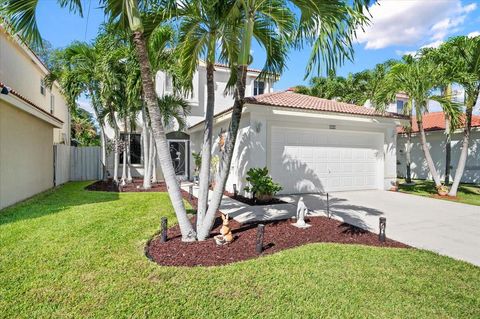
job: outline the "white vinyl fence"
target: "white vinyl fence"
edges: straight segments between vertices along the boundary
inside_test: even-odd
[[[54,147],[55,167],[54,165],[55,186],[60,185],[68,181],[73,181],[96,180],[101,179],[102,172],[101,153],[101,148],[97,146],[89,147],[78,147],[62,145],[55,145]]]

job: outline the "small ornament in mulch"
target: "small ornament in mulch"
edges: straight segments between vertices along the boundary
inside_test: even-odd
[[[308,213],[308,209],[303,200],[303,197],[300,197],[297,206],[296,218],[296,222],[291,224],[294,226],[300,228],[307,228],[311,227],[311,225],[306,223],[305,221],[305,217]]]
[[[231,243],[233,240],[233,235],[231,229],[229,225],[229,218],[228,214],[221,214],[221,215],[223,222],[222,226],[220,230],[220,235],[214,236],[215,241],[217,245],[225,245]]]

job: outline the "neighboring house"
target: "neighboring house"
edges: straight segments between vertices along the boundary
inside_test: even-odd
[[[183,132],[174,131],[170,131],[167,135],[173,163],[179,179],[184,180],[191,179],[192,175],[190,173],[193,168],[193,161],[191,160],[190,141],[189,135]],[[193,77],[193,87],[192,91],[186,98],[191,106],[190,114],[187,118],[187,126],[192,126],[205,119],[207,96],[206,71],[206,67],[205,63],[201,62]],[[220,64],[216,64],[214,76],[215,82],[215,114],[231,107],[234,101],[233,94],[225,94],[225,90],[230,74],[230,70],[227,66]],[[144,172],[143,159],[143,145],[142,141],[143,137],[141,116],[138,114],[136,129],[131,135],[131,151],[130,158],[133,178],[143,176]],[[262,70],[248,69],[246,83],[246,96],[250,96],[272,92],[274,79],[263,81],[257,79]],[[156,91],[159,96],[166,94],[173,94],[173,85],[171,77],[160,71],[156,75]],[[113,152],[110,152],[107,161],[107,170],[111,177],[113,173]],[[114,130],[107,125],[106,132],[106,136],[113,141],[114,138]],[[158,160],[157,161],[156,170],[157,178],[162,180],[162,174]],[[122,135],[125,132],[123,122],[119,118],[118,123]],[[122,162],[120,162],[119,169],[120,178],[122,171]]]
[[[240,191],[246,186],[246,172],[253,167],[268,167],[273,179],[283,186],[282,193],[299,193],[341,191],[375,189],[389,189],[396,184],[396,148],[397,126],[406,124],[407,120],[403,115],[387,112],[380,112],[370,108],[299,94],[292,91],[286,91],[260,95],[247,98],[243,113],[226,190],[232,192],[234,183]],[[229,124],[231,113],[231,108],[218,113],[215,117],[214,134],[216,138],[213,150],[217,156],[222,150],[220,141]],[[203,121],[189,128],[192,150],[199,152],[203,135]]]
[[[51,90],[45,86],[43,79],[48,72],[45,66],[35,54],[19,37],[10,35],[0,23],[0,175],[0,208],[5,207],[48,189],[54,186],[54,144],[70,144],[70,117],[67,106],[58,86],[54,84]]]
[[[445,167],[446,151],[445,144],[446,140],[445,133],[445,117],[443,112],[431,112],[423,115],[423,123],[426,133],[426,137],[435,166],[443,181],[445,177]],[[462,181],[468,183],[480,183],[480,116],[473,114],[472,123],[472,129],[467,160],[463,176]],[[421,145],[416,118],[413,118],[413,125],[412,148],[411,154],[412,162],[411,168],[412,178],[425,179],[431,179],[431,175],[429,171]],[[402,129],[399,129],[399,135],[397,139],[397,175],[403,177],[406,175],[406,137]],[[459,128],[452,135],[451,139],[452,143],[451,152],[451,181],[454,176],[461,150],[461,146],[463,135],[463,128]]]

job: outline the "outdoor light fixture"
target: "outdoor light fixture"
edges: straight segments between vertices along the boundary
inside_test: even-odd
[[[329,129],[333,129],[332,130],[336,129],[336,125],[329,125]]]
[[[385,242],[386,238],[385,230],[386,228],[386,218],[384,217],[380,217],[379,220],[379,241],[381,242]]]
[[[327,193],[327,216],[330,220],[331,217],[330,215],[329,202],[329,193]]]
[[[3,86],[0,93],[6,95],[8,95],[10,90],[9,89],[8,87],[4,86]]]
[[[234,198],[238,197],[237,196],[238,191],[237,190],[237,185],[235,184],[233,184],[233,188]]]

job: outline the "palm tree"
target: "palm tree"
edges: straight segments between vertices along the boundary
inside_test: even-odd
[[[436,70],[436,66],[431,60],[425,59],[417,60],[410,56],[404,57],[404,63],[399,63],[393,66],[389,74],[391,87],[391,92],[403,91],[409,96],[408,108],[414,108],[421,141],[422,147],[428,167],[437,188],[442,185],[437,171],[434,165],[427,142],[423,124],[422,115],[428,111],[428,100],[434,100],[439,102],[445,112],[452,118],[457,118],[459,113],[459,106],[447,98],[433,94],[434,90],[443,80],[439,78],[439,74]]]
[[[233,1],[229,0],[212,1],[208,0],[200,0],[198,1],[179,1],[177,14],[180,19],[180,52],[182,72],[187,79],[192,79],[200,60],[204,60],[206,64],[207,97],[203,141],[201,152],[202,163],[200,168],[197,213],[197,229],[201,225],[207,208],[210,178],[210,167],[212,148],[213,122],[215,102],[215,86],[214,73],[218,46],[220,50],[220,59],[224,62],[229,62],[236,54],[237,33],[224,14],[232,9]]]
[[[480,37],[471,38],[466,36],[461,36],[450,39],[439,48],[443,52],[447,52],[449,57],[447,62],[456,75],[456,82],[460,84],[465,90],[464,134],[462,142],[462,147],[453,182],[448,195],[455,197],[463,175],[468,154],[468,150],[470,139],[472,116],[473,111],[478,99],[480,91]]]
[[[102,55],[98,46],[75,42],[51,57],[51,67],[50,72],[45,79],[48,86],[52,86],[54,81],[58,82],[72,112],[75,113],[77,99],[83,94],[87,95],[90,98],[95,117],[100,129],[100,143],[102,151],[101,159],[103,170],[102,179],[107,179],[106,166],[106,145],[105,124],[101,117],[104,107],[101,102],[100,97],[101,77],[98,70],[99,60]]]
[[[152,11],[156,5],[148,1],[128,0],[102,0],[101,3],[110,20],[117,22],[120,28],[127,29],[132,33],[141,75],[143,96],[149,113],[158,156],[173,207],[177,216],[182,235],[182,240],[187,241],[195,240],[196,234],[187,216],[181,193],[180,186],[177,181],[170,155],[165,130],[162,123],[153,81],[153,76],[150,63],[146,37],[145,30],[142,13],[147,13]],[[13,28],[18,32],[30,43],[41,43],[41,37],[37,27],[35,11],[39,1],[21,0],[3,0],[0,12],[3,16],[7,17]],[[70,11],[82,14],[81,0],[57,0],[58,4],[62,7],[67,7]],[[148,31],[152,24],[158,24],[166,17],[160,12],[155,19],[146,19]]]
[[[234,103],[224,151],[219,166],[219,175],[211,201],[201,227],[197,228],[199,240],[204,240],[208,235],[213,225],[215,214],[220,204],[229,172],[243,107],[245,95],[245,84],[248,65],[251,63],[250,50],[253,37],[266,49],[267,57],[261,76],[264,77],[269,74],[282,73],[290,40],[295,40],[298,48],[305,42],[313,46],[306,72],[307,77],[315,66],[320,71],[320,65],[324,64],[327,70],[331,70],[336,65],[352,55],[353,51],[351,43],[356,28],[367,20],[363,12],[370,1],[354,1],[352,6],[343,1],[292,1],[288,3],[283,0],[238,0],[229,14],[229,18],[232,23],[238,23],[241,30],[238,59],[232,61],[232,83],[235,79]],[[295,27],[295,18],[288,5],[296,6],[301,13],[298,27]]]

